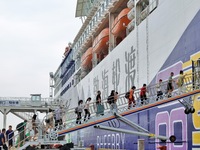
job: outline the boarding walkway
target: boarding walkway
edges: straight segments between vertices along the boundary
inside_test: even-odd
[[[9,112],[13,113],[15,115],[24,120],[29,120],[33,117],[31,116],[38,111],[42,113],[46,112],[46,114],[49,110],[49,108],[55,109],[56,108],[59,106],[59,101],[56,101],[52,98],[41,98],[41,95],[39,94],[31,94],[31,97],[0,97],[0,111],[3,115],[3,127],[6,128],[6,117]]]
[[[118,110],[117,115],[114,115],[110,110],[110,105],[108,104],[106,99],[102,100],[102,104],[105,108],[103,116],[96,114],[96,102],[90,104],[91,119],[84,122],[82,115],[81,124],[76,124],[76,119],[75,108],[70,109],[65,113],[67,120],[61,125],[55,128],[48,133],[44,132],[43,126],[45,125],[45,121],[46,117],[42,120],[43,124],[38,127],[41,131],[36,140],[35,141],[27,141],[25,145],[33,145],[33,142],[39,141],[40,144],[61,144],[65,141],[62,141],[63,138],[59,139],[59,137],[63,137],[68,133],[80,130],[81,129],[86,128],[90,126],[95,126],[98,128],[114,131],[116,129],[99,126],[96,125],[106,121],[119,118],[119,116],[123,118],[123,116],[136,112],[156,106],[170,102],[178,100],[185,108],[185,112],[186,114],[195,112],[195,109],[193,107],[193,99],[183,99],[186,97],[192,96],[200,93],[200,83],[195,80],[193,75],[187,75],[184,80],[184,84],[181,89],[177,87],[176,83],[173,83],[174,89],[170,98],[168,97],[168,93],[164,93],[167,87],[167,82],[162,82],[162,87],[163,95],[157,101],[157,90],[156,85],[154,85],[147,87],[148,93],[148,97],[142,106],[139,95],[141,89],[135,90],[134,94],[136,102],[136,106],[135,106],[128,110],[128,101],[125,97],[125,93],[119,95],[117,102]],[[156,138],[163,140],[169,139],[169,137],[165,137],[151,133],[150,133],[145,129],[126,120],[129,124],[136,127],[140,131],[133,132],[122,130],[126,133],[136,134]],[[24,146],[18,149],[23,149],[26,147]]]

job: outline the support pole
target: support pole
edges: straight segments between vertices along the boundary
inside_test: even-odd
[[[135,131],[123,129],[121,129],[110,127],[100,125],[96,125],[95,127],[94,125],[94,128],[106,130],[111,131],[123,133],[132,134],[140,136],[146,136],[150,138],[153,138],[163,140],[168,140],[168,137],[159,135],[156,135],[152,133],[148,133]]]
[[[6,117],[7,113],[5,108],[3,114],[3,128],[7,128],[6,127],[7,115]]]
[[[144,128],[143,128],[140,126],[130,121],[124,117],[117,113],[114,113],[115,117],[125,123],[137,130],[141,132],[144,132],[149,133],[149,131]]]

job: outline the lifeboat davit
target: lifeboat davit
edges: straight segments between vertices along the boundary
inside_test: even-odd
[[[124,8],[126,9],[123,9],[115,19],[112,25],[112,31],[111,29],[112,34],[116,36],[116,37],[120,37],[124,38],[126,34],[126,26],[128,25],[130,21],[127,16],[127,14],[128,14],[130,10],[129,8]]]
[[[91,69],[92,67],[92,52],[93,48],[91,46],[90,49],[89,47],[83,55],[82,54],[81,61],[81,67],[84,69]]]
[[[109,28],[104,28],[106,29],[103,29],[100,33],[95,39],[93,42],[93,52],[97,53],[97,54],[101,53],[106,54],[108,53],[108,49],[109,43],[108,45],[109,37]]]

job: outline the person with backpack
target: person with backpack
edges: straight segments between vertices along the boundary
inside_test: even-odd
[[[172,71],[170,74],[169,80],[168,78],[167,89],[168,93],[167,91],[168,94],[168,98],[172,97],[172,92],[174,89],[173,82],[175,82],[174,78],[173,80],[174,73]]]
[[[97,116],[100,115],[104,115],[104,106],[101,101],[101,91],[97,91],[96,102],[97,111],[96,112]]]
[[[114,97],[114,111],[117,112],[118,112],[117,101],[119,97],[118,94],[118,92],[115,92]]]
[[[89,121],[90,118],[90,115],[89,104],[91,100],[91,97],[90,97],[86,100],[84,108],[85,116],[84,117],[84,121],[86,121],[87,116]]]
[[[113,102],[115,102],[115,96],[114,98],[115,94],[115,92],[113,89],[108,97],[107,102],[110,106],[110,112],[113,113],[114,111],[115,110],[116,113],[116,111],[115,108],[116,109],[115,105],[117,105]]]
[[[136,104],[135,101],[134,93],[136,88],[135,86],[132,86],[131,89],[130,89],[128,94],[130,94],[126,96],[128,99],[128,109],[129,109],[132,107],[130,106],[135,107]]]
[[[76,124],[81,124],[82,113],[83,111],[84,105],[83,104],[83,100],[79,100],[77,110],[77,115]]]
[[[16,126],[16,130],[18,131],[19,135],[19,140],[18,147],[19,147],[24,144],[25,135],[27,120],[23,120],[25,121],[20,123]]]
[[[161,87],[162,89],[162,79],[159,79],[159,82],[156,86],[157,92],[157,96],[156,101],[158,101],[158,100],[163,98],[163,93]]]
[[[141,88],[140,93],[141,105],[143,105],[145,99],[146,102],[147,98],[147,94],[146,96],[147,91],[146,84],[143,84],[143,87]]]
[[[45,120],[46,124],[46,129],[48,132],[48,130],[53,128],[54,126],[54,117],[53,110],[51,109],[49,109],[49,111],[47,115]]]

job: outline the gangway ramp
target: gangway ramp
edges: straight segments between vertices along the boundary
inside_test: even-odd
[[[125,109],[118,114],[113,114],[108,111],[103,115],[105,116],[97,116],[99,117],[94,116],[89,120],[86,122],[81,123],[83,124],[76,124],[76,120],[69,122],[65,122],[66,124],[52,130],[49,134],[50,135],[42,135],[42,138],[40,138],[39,139],[40,135],[36,141],[27,141],[23,146],[18,149],[21,150],[25,148],[29,145],[39,145],[43,144],[47,145],[58,144],[64,145],[66,141],[62,141],[56,140],[61,136],[63,136],[69,133],[81,130],[82,129],[90,127],[95,127],[99,130],[100,129],[112,131],[117,132],[123,132],[123,133],[139,135],[143,136],[147,136],[150,138],[156,138],[160,139],[164,141],[169,140],[173,142],[174,139],[175,141],[175,137],[171,136],[171,138],[160,135],[156,135],[150,132],[141,126],[132,122],[131,121],[126,119],[125,116],[142,111],[146,109],[151,109],[149,108],[154,107],[172,102],[177,101],[186,97],[192,96],[200,93],[200,92],[199,88],[195,90],[191,91],[190,92],[179,95],[175,95],[174,97],[169,98],[158,101],[154,101],[154,103],[152,103],[134,108],[130,110]],[[119,128],[114,128],[103,125],[101,125],[101,123],[113,120],[114,119],[118,119],[121,121],[134,128],[136,131],[130,130],[126,130]],[[49,140],[44,138],[48,137],[50,139]],[[105,109],[108,110],[109,108]],[[128,106],[123,106],[126,107]]]
[[[106,114],[104,116],[94,117],[91,119],[87,121],[89,122],[85,122],[82,124],[78,125],[75,123],[75,119],[73,123],[72,122],[67,125],[67,128],[62,130],[58,131],[58,134],[59,136],[70,133],[71,132],[77,131],[81,129],[86,128],[88,127],[97,125],[101,123],[115,119],[116,119],[115,115],[114,115],[110,113]],[[120,113],[120,116],[124,116],[123,117],[127,115],[141,111],[147,109],[151,109],[149,108],[164,104],[182,99],[186,97],[194,95],[200,93],[200,90],[195,90],[193,91],[179,95],[166,99],[160,101],[156,101],[153,103],[146,105],[134,108],[134,109],[123,111],[125,112]],[[141,127],[137,127],[140,129],[141,131]],[[146,132],[148,132],[147,130]]]
[[[165,93],[161,99],[157,100],[157,92],[156,85],[153,85],[149,87],[148,88],[149,93],[146,101],[147,102],[142,105],[141,104],[141,100],[139,96],[140,90],[140,89],[135,90],[134,97],[135,95],[136,105],[131,109],[127,109],[128,107],[128,101],[125,97],[125,93],[120,94],[118,99],[117,100],[118,111],[119,115],[117,116],[113,115],[113,114],[110,110],[110,106],[107,102],[107,99],[102,100],[102,104],[103,104],[105,109],[104,111],[104,115],[102,116],[96,116],[96,103],[94,102],[90,104],[90,106],[91,118],[85,122],[81,120],[82,124],[76,124],[76,115],[74,111],[75,108],[68,109],[66,113],[67,118],[63,124],[49,132],[48,135],[49,136],[55,139],[55,138],[66,135],[67,134],[73,132],[78,131],[85,128],[91,127],[98,126],[102,127],[102,123],[110,121],[111,121],[118,118],[115,117],[121,118],[122,123],[123,121],[130,125],[131,124],[130,122],[126,120],[126,116],[131,114],[150,109],[153,107],[155,107],[166,104],[183,102],[182,99],[188,99],[192,102],[189,106],[193,107],[193,103],[192,105],[193,99],[188,98],[200,93],[200,86],[194,86],[193,82],[192,77],[190,74],[185,80],[184,85],[186,90],[183,93],[179,92],[177,87],[176,85],[170,99]],[[146,136],[149,136],[155,138],[159,137],[149,132],[145,128],[141,126],[137,127],[137,124],[132,123],[133,127],[136,127],[135,130],[141,131],[145,133]],[[163,89],[166,89],[167,85],[167,81],[163,83]],[[46,135],[37,136],[40,137],[46,137]],[[42,122],[45,123],[45,117]],[[124,116],[125,120],[122,120]],[[43,129],[41,125],[41,130]],[[124,130],[124,132],[128,132]]]

